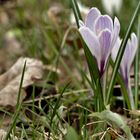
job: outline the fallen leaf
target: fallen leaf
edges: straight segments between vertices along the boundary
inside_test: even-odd
[[[2,129],[0,129],[0,139],[3,140],[6,135],[6,131]]]
[[[26,58],[22,58],[24,57],[20,58],[19,58],[15,64],[6,72],[4,74],[0,76],[0,107],[5,107],[10,106],[15,107],[16,103],[17,103],[17,99],[19,88],[20,83],[21,81],[22,73],[25,61],[26,61],[26,68],[24,73],[24,77],[22,86],[21,95],[21,102],[26,96],[26,94],[25,89],[29,86],[33,84],[39,80],[41,80],[43,75],[43,66],[42,62],[36,59]]]
[[[130,110],[129,113],[130,115],[137,116],[139,117],[140,115],[140,110]]]
[[[0,130],[0,140],[4,140],[7,134],[7,132],[5,130],[1,129]],[[13,140],[18,140],[18,138],[12,135],[10,135],[10,139]],[[9,140],[9,139],[8,138],[8,140]]]

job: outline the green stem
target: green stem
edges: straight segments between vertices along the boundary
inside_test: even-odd
[[[103,101],[104,106],[105,105],[106,95],[106,80],[107,76],[107,72],[106,70],[102,76],[101,81],[100,79],[101,82],[102,92],[103,96],[102,94]]]
[[[130,83],[130,79],[129,78],[127,89],[128,97],[131,105],[131,109],[134,110],[135,108],[134,100],[132,91]]]
[[[105,108],[103,94],[103,79],[102,78],[96,83],[97,87],[96,100],[97,105],[96,103],[97,107],[97,110],[95,111],[99,112],[103,111]],[[95,107],[96,107],[96,106],[95,105]]]
[[[122,80],[120,75],[118,73],[117,75],[117,79],[119,80],[117,80],[119,83],[121,87],[121,92],[125,101],[127,105],[128,109],[131,109],[131,104],[129,99],[128,96],[127,88],[126,87],[123,80]]]
[[[140,17],[139,15],[138,24],[138,34],[137,32],[138,40],[138,49],[136,53],[135,62],[134,69],[135,83],[135,95],[134,93],[135,99],[135,108],[138,109],[138,100],[139,86],[139,49],[140,35]]]

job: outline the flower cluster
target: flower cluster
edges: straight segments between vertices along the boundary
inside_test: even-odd
[[[121,41],[119,37],[120,28],[120,24],[119,20],[115,17],[114,22],[109,15],[102,15],[98,9],[96,8],[91,8],[87,15],[85,19],[85,22],[81,21],[79,21],[80,26],[79,31],[83,39],[87,45],[94,58],[95,58],[97,63],[100,76],[101,79],[103,74],[104,73],[107,62],[110,55],[112,56],[112,60],[115,61],[119,50],[121,45]],[[132,64],[138,45],[138,40],[136,35],[134,34],[136,33],[132,33],[131,36],[130,40],[129,38],[126,44],[124,53],[120,64],[119,71],[120,74],[124,82],[126,89],[127,90],[129,99],[131,104],[131,108],[134,109],[134,103],[131,91],[129,80],[129,76],[130,68]]]
[[[88,47],[92,54],[95,58],[97,62],[99,71],[101,77],[104,72],[107,61],[111,53],[112,53],[112,59],[115,61],[118,51],[120,47],[121,42],[119,38],[120,27],[120,23],[116,16],[113,23],[113,21],[110,16],[106,15],[102,15],[98,9],[96,8],[91,8],[88,13],[85,19],[85,22],[81,21],[79,21],[80,27],[79,29],[80,33]],[[130,67],[133,61],[137,48],[137,38],[135,34],[133,32],[130,40],[129,38],[126,47],[126,49],[124,53],[120,67],[120,72],[124,81],[126,81],[129,74]],[[129,61],[128,63],[128,59],[129,57]]]

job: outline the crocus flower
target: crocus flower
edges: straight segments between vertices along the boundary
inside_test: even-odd
[[[128,39],[124,53],[120,64],[119,72],[124,82],[126,88],[128,92],[128,96],[131,103],[131,107],[134,108],[134,103],[131,91],[129,78],[129,74],[132,63],[134,59],[134,55],[135,56],[138,45],[138,40],[136,35],[134,34],[136,33],[132,33],[131,36],[131,37],[132,38]],[[116,58],[117,56],[117,54],[119,50],[121,42],[120,38],[119,37],[112,51],[112,58],[114,62]]]
[[[97,62],[100,75],[101,77],[103,73],[104,72],[107,61],[111,53],[112,49],[115,44],[119,34],[120,30],[120,24],[117,18],[115,16],[114,23],[112,20],[109,15],[101,15],[100,11],[96,8],[91,8],[87,15],[85,19],[85,23],[84,24],[81,20],[79,23],[80,23],[80,27],[79,30],[81,35],[95,59],[96,59]]]
[[[134,34],[136,33],[132,33],[131,36],[131,37],[132,38],[128,39],[124,53],[124,54],[121,61],[119,71],[122,77],[125,82],[126,85],[128,82],[129,74],[130,70],[134,57],[135,56],[138,45],[138,40],[136,35]],[[117,54],[119,50],[121,42],[120,38],[119,37],[112,51],[112,58],[114,62],[117,56]]]
[[[120,10],[122,5],[123,0],[102,0],[102,5],[103,3],[104,8],[108,14],[112,15],[115,13],[113,12],[119,13]]]

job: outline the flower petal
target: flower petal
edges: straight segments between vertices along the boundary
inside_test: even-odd
[[[79,23],[80,27],[85,26],[83,21],[81,20],[79,20]]]
[[[112,47],[115,45],[115,41],[116,42],[119,35],[120,29],[120,23],[117,17],[115,17],[114,22],[114,27],[113,34],[112,43]]]
[[[134,46],[135,47],[137,48],[138,46],[138,39],[135,33],[132,33],[131,35],[131,39],[132,43]]]
[[[115,62],[117,56],[121,43],[122,39],[121,41],[120,37],[118,37],[117,41],[116,41],[111,53],[111,57],[114,62]]]
[[[101,55],[101,61],[105,63],[103,64],[106,65],[107,60],[111,52],[111,34],[110,30],[106,29],[102,31],[99,36],[100,47]]]
[[[98,40],[94,33],[87,27],[83,27],[85,26],[82,27],[81,26],[79,30],[84,40],[87,45],[93,56],[95,56],[95,58],[97,59],[97,63],[99,61],[101,56],[100,53],[100,45]]]
[[[136,35],[134,34],[136,33],[132,33],[131,35],[131,39],[130,44],[128,41],[128,46],[125,47],[128,47],[130,52],[129,53],[129,57],[130,59],[128,63],[128,70],[130,70],[130,68],[134,59],[136,52],[136,51],[138,47],[138,40]]]
[[[93,30],[94,25],[96,18],[100,15],[101,15],[100,11],[96,8],[91,8],[85,19],[85,25],[92,30]]]
[[[112,33],[113,27],[112,19],[107,15],[102,15],[100,16],[96,19],[94,28],[97,35],[103,30],[105,29],[109,29]]]

